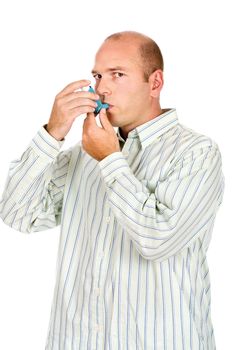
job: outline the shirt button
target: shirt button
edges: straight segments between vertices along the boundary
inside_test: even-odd
[[[100,332],[101,330],[101,326],[98,324],[97,324],[93,327],[96,332]]]
[[[99,296],[100,294],[100,288],[95,288],[95,292],[96,296]]]
[[[109,223],[110,223],[111,218],[110,217],[109,215],[107,218],[106,216],[106,222]]]

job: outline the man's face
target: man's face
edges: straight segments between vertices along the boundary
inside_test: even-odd
[[[130,130],[138,125],[140,125],[148,114],[151,106],[151,101],[149,83],[144,81],[142,64],[138,49],[138,43],[133,41],[117,41],[109,40],[101,46],[96,55],[95,65],[93,69],[92,73],[96,81],[95,88],[96,92],[100,95],[102,102],[107,103],[111,106],[107,111],[107,115],[109,120],[113,126],[117,126],[125,129]]]

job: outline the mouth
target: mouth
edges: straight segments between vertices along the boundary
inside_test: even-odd
[[[108,110],[113,108],[115,106],[108,103],[109,107]],[[105,103],[107,103],[106,101]]]

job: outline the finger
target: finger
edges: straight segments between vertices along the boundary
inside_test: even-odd
[[[83,126],[84,130],[90,130],[97,127],[96,119],[94,114],[92,111],[91,113],[87,113],[87,116],[84,121]]]
[[[60,96],[60,95],[57,96],[57,100],[60,99],[63,105],[78,98],[82,98],[89,99],[92,101],[97,101],[99,98],[100,97],[96,94],[86,91],[76,91],[78,92],[73,92],[64,96]]]
[[[93,126],[97,126],[96,120],[95,116],[93,112],[89,113],[87,113],[87,116],[84,121],[86,125],[90,126],[89,127]]]
[[[90,99],[86,98],[78,98],[74,99],[66,103],[66,107],[69,109],[71,109],[81,106],[79,107],[84,106],[89,106],[95,108],[97,107],[97,103],[94,101]]]
[[[69,111],[69,115],[71,118],[75,118],[83,114],[92,113],[93,113],[95,109],[93,107],[87,106],[83,106],[81,107],[73,108],[73,109]]]
[[[100,98],[98,94],[92,92],[86,91],[76,91],[78,92],[74,92],[74,96],[78,97],[89,98],[93,100],[99,100]]]
[[[99,119],[103,128],[107,130],[112,130],[113,128],[107,117],[106,110],[105,108],[102,108],[99,114]]]
[[[75,91],[76,90],[86,86],[90,85],[90,80],[78,80],[80,81],[76,81],[69,84],[59,93],[59,96],[64,96],[70,93]]]

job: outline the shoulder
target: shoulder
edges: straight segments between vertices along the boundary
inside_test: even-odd
[[[208,136],[194,130],[184,125],[179,123],[177,127],[178,127],[179,131],[179,140],[178,138],[179,147],[180,151],[185,152],[194,151],[195,149],[206,148],[219,148],[218,145],[214,139]]]
[[[212,155],[217,154],[221,157],[218,145],[215,140],[208,136],[198,132],[184,125],[179,123],[177,126],[176,135],[177,135],[173,157],[171,163],[174,165],[178,163],[193,160],[197,158],[202,157],[211,153]]]

